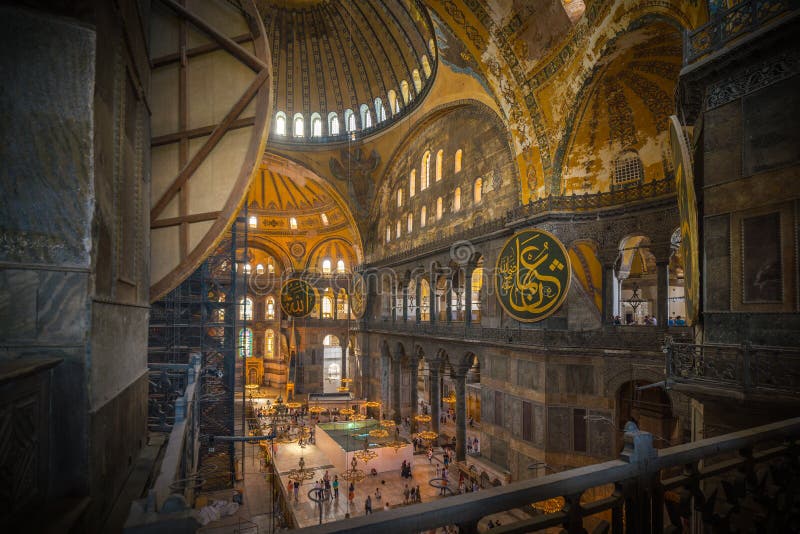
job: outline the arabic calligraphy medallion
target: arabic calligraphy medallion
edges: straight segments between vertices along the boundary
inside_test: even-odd
[[[563,245],[554,235],[542,230],[530,229],[516,234],[506,242],[498,257],[495,275],[495,288],[498,300],[507,313],[521,322],[536,322],[548,317],[560,307],[567,295],[571,278],[571,267],[567,252]]]
[[[285,314],[295,317],[304,317],[310,313],[314,307],[316,302],[315,289],[304,280],[296,279],[289,279],[283,285],[281,291],[281,308]]]

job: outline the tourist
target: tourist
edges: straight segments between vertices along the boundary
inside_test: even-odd
[[[675,322],[676,326],[685,326],[686,324],[685,320],[679,315],[676,318]]]
[[[438,478],[440,475],[441,469],[438,463],[436,465],[436,477]]]
[[[294,485],[293,481],[290,480],[287,484],[287,498],[291,498],[291,496],[293,492]]]
[[[490,529],[493,529],[495,526],[494,522],[491,519],[488,523],[487,527]]]
[[[462,494],[466,492],[466,487],[464,482],[463,480],[463,478],[459,484],[459,493]]]
[[[376,500],[380,501],[382,496],[379,488],[376,488],[375,492],[375,496]]]
[[[351,482],[348,489],[348,497],[349,505],[352,505],[354,500],[354,490],[355,490],[353,481]]]
[[[372,512],[372,505],[371,498],[368,494],[365,501],[365,515],[370,515]]]
[[[416,492],[415,487],[412,486],[409,491],[409,502],[412,503],[416,502]]]
[[[338,475],[335,475],[332,484],[332,486],[334,494],[334,498],[337,499],[339,498],[339,486]]]
[[[405,484],[403,492],[404,500],[404,504],[408,504],[409,500],[410,492],[408,485],[409,484]]]
[[[429,462],[429,464],[432,463],[433,451],[431,447],[429,447],[427,455]]]
[[[326,473],[324,481],[324,496],[325,500],[329,500],[332,498],[331,491],[331,482],[326,471]]]
[[[300,483],[298,481],[294,481],[293,490],[294,488],[294,496],[295,502],[298,502],[299,494]]]
[[[417,484],[415,493],[416,497],[416,501],[421,503],[421,499],[420,486],[418,485]]]
[[[448,487],[448,481],[446,477],[443,477],[442,480],[440,488],[440,495],[442,496],[446,495],[447,485]]]
[[[387,502],[384,503],[384,511],[388,511],[390,509],[390,505],[387,500]]]
[[[657,326],[658,324],[657,318],[655,316],[651,316],[651,323],[649,323],[653,326]]]

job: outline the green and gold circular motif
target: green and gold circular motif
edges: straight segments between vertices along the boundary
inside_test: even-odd
[[[303,317],[312,312],[316,302],[316,291],[312,286],[303,280],[297,279],[289,279],[283,285],[281,291],[281,308],[285,314],[295,317]]]
[[[561,242],[549,232],[537,229],[529,229],[516,234],[505,243],[498,257],[495,273],[495,287],[497,298],[504,310],[515,319],[524,322],[534,322],[542,320],[556,311],[566,298],[571,278],[571,265],[565,248]]]

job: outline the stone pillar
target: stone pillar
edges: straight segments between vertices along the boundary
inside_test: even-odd
[[[390,308],[391,319],[393,323],[398,320],[397,314],[397,310],[396,306],[397,300],[397,288],[396,284],[391,286],[390,299],[391,297]]]
[[[658,323],[657,327],[666,329],[668,324],[669,314],[668,300],[669,294],[669,261],[656,261],[657,273],[657,302],[655,314]]]
[[[455,423],[456,429],[456,461],[465,461],[466,457],[466,377],[469,369],[460,369],[453,375],[456,397],[455,415],[456,419]]]
[[[403,309],[402,316],[404,322],[408,320],[408,284],[404,283],[402,289],[401,288],[403,300]]]
[[[453,284],[452,277],[447,279],[445,290],[446,306],[446,319],[447,323],[452,322],[453,313],[452,306],[452,300]]]
[[[392,404],[394,411],[394,418],[395,422],[399,423],[401,418],[400,386],[401,384],[401,361],[399,355],[395,355],[392,359],[392,374],[393,378],[392,393]]]
[[[421,277],[418,276],[416,279],[416,293],[415,298],[416,302],[415,315],[415,322],[420,324],[421,318]]]
[[[411,420],[411,426],[410,431],[413,433],[417,431],[417,424],[413,417],[414,414],[417,413],[418,405],[418,389],[417,385],[418,377],[418,368],[419,360],[415,358],[411,360],[410,379],[410,388]]]
[[[468,265],[465,269],[464,307],[465,309],[465,325],[470,327],[472,320],[472,287],[471,280],[474,270],[474,265]]]
[[[603,285],[602,295],[603,299],[602,304],[602,324],[613,324],[614,315],[614,311],[616,307],[615,302],[617,292],[614,287],[619,285],[614,272],[614,267],[612,263],[603,264],[603,277],[602,281]]]
[[[432,268],[430,275],[430,291],[429,298],[430,302],[429,304],[430,322],[435,323],[437,319],[438,307],[438,297],[436,289],[438,280],[438,274],[435,268]]]
[[[439,369],[440,365],[440,361],[436,360],[431,360],[429,364],[430,390],[431,418],[432,416],[431,429],[438,434],[440,427],[440,409],[441,401],[440,378],[440,373]]]

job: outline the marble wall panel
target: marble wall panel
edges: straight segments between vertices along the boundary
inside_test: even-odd
[[[548,416],[547,421],[547,447],[549,451],[556,452],[565,452],[571,450],[571,408],[560,406],[548,406],[547,411]]]

